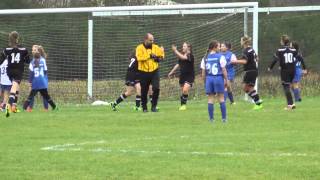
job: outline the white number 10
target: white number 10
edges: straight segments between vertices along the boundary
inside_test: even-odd
[[[286,65],[288,63],[293,63],[293,54],[291,53],[286,53],[284,54],[285,60]]]

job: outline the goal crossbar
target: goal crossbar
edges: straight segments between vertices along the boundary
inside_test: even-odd
[[[104,7],[95,7],[73,8],[54,8],[32,9],[22,9],[4,10],[0,10],[0,15],[19,14],[39,14],[62,13],[85,13],[102,12],[106,12],[129,11],[139,11],[162,10],[168,10],[191,9],[203,9],[220,8],[220,9],[224,8],[257,7],[258,7],[258,2],[240,2],[238,3],[219,3],[199,4],[195,4],[173,5],[169,5],[147,6],[126,6]]]

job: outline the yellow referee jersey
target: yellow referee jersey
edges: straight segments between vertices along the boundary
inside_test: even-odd
[[[136,49],[136,55],[138,63],[138,70],[146,72],[152,72],[158,69],[159,65],[155,60],[150,57],[152,53],[153,54],[157,56],[157,57],[164,58],[164,50],[157,45],[156,44],[152,44],[152,48],[149,48],[151,49],[145,47],[144,44],[139,44]]]

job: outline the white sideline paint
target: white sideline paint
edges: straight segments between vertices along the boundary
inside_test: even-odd
[[[85,142],[76,144],[74,143],[66,143],[66,144],[50,146],[41,148],[40,150],[45,151],[68,152],[76,152],[81,151],[97,153],[112,153],[135,154],[155,154],[178,155],[184,155],[207,156],[226,156],[231,157],[236,156],[241,157],[246,156],[251,157],[249,156],[254,156],[277,157],[319,157],[319,154],[296,153],[292,152],[267,153],[241,152],[215,152],[193,151],[172,151],[150,150],[143,150],[123,149],[101,148],[86,149],[78,146],[82,146],[90,144],[93,145],[105,144],[108,142],[104,140],[100,140],[100,141]],[[152,138],[142,138],[146,140],[149,139],[154,139]],[[185,136],[181,136],[181,138],[186,138]]]

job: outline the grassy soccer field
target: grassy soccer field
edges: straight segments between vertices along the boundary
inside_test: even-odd
[[[60,106],[60,111],[46,113],[39,110],[32,113],[24,113],[14,114],[9,118],[5,118],[4,113],[0,113],[0,179],[169,179],[320,179],[320,98],[305,98],[302,103],[297,104],[297,110],[289,112],[283,110],[285,102],[284,98],[265,100],[264,109],[260,111],[251,111],[252,105],[245,102],[239,102],[234,106],[227,105],[228,123],[222,125],[219,106],[215,106],[216,120],[215,124],[208,123],[206,101],[190,101],[187,111],[181,112],[177,111],[179,102],[160,102],[161,112],[157,113],[132,112],[130,104],[123,104],[118,112],[112,112],[109,107],[73,106]]]

